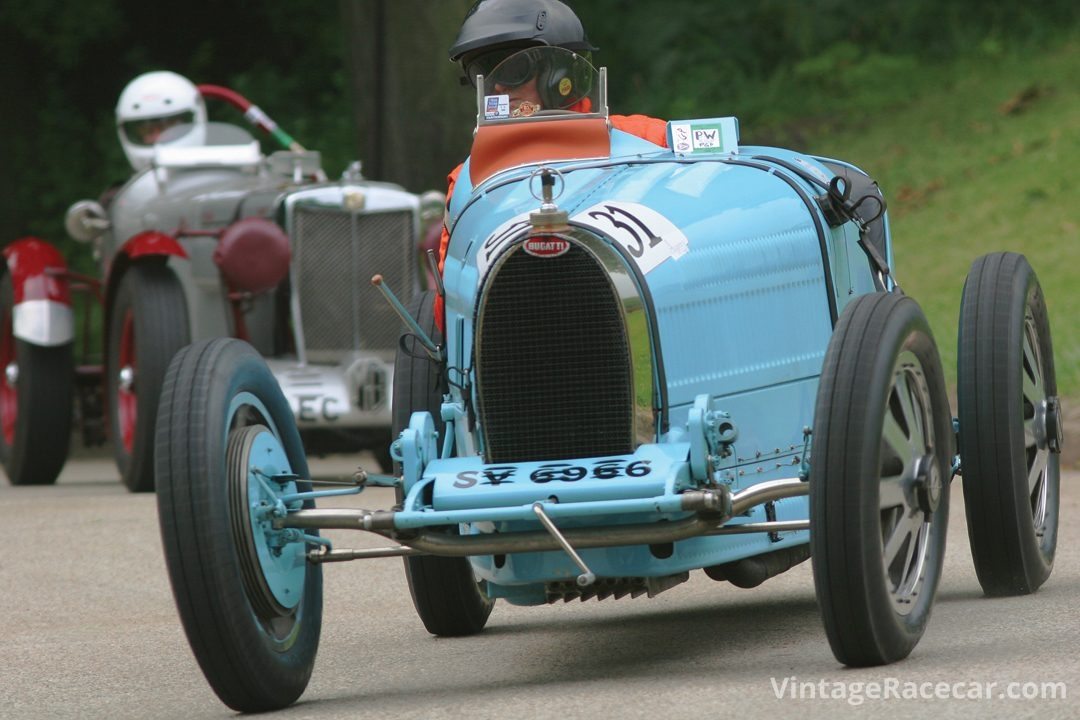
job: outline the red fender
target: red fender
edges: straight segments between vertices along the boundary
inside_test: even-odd
[[[105,335],[107,339],[109,330],[108,326],[113,300],[123,276],[128,268],[136,261],[165,261],[171,256],[188,259],[188,253],[175,238],[161,231],[151,230],[141,232],[131,237],[121,246],[113,257],[108,267],[104,300],[105,316]]]
[[[27,300],[50,300],[71,306],[70,287],[67,278],[67,265],[61,253],[51,243],[34,237],[22,237],[6,246],[2,251],[12,280],[14,295],[14,304],[18,305]]]
[[[12,333],[17,338],[40,346],[58,346],[74,340],[74,317],[67,265],[61,253],[50,243],[34,237],[18,238],[2,250],[10,276],[13,290]]]
[[[170,255],[188,259],[188,254],[176,239],[169,235],[159,231],[145,231],[131,236],[118,251],[133,260],[144,256],[163,256]]]

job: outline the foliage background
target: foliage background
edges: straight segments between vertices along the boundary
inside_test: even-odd
[[[63,210],[77,198],[92,197],[129,173],[115,137],[112,111],[120,91],[138,72],[170,68],[195,80],[233,86],[263,108],[302,143],[322,151],[331,175],[340,172],[350,159],[361,157],[371,177],[401,182],[413,191],[442,186],[445,173],[467,153],[472,119],[471,93],[456,87],[456,71],[445,57],[470,0],[348,0],[308,2],[95,0],[76,4],[61,0],[0,3],[0,90],[5,101],[0,123],[0,241],[34,233],[60,243],[85,265],[84,249],[71,247],[61,232]],[[863,8],[843,0],[712,0],[578,0],[572,3],[600,51],[595,60],[611,68],[613,112],[639,112],[667,118],[738,114],[749,142],[804,145],[823,133],[859,123],[860,116],[904,101],[932,66],[972,52],[998,56],[1012,46],[1036,47],[1078,22],[1080,3],[1070,0],[1018,3],[1007,0],[884,0]],[[408,126],[437,130],[403,137],[387,148],[395,129]]]
[[[956,307],[967,264],[981,252],[1013,248],[1031,255],[1049,296],[1063,392],[1080,398],[1080,292],[1074,287],[1080,244],[1076,191],[1080,162],[1080,4],[1074,0],[948,0],[881,0],[870,5],[841,0],[570,0],[600,50],[594,61],[610,68],[612,111],[670,118],[739,115],[744,144],[778,144],[848,159],[870,171],[886,191],[898,250],[897,272],[906,289],[925,305],[949,368],[955,355]],[[169,68],[198,81],[232,86],[257,103],[306,146],[321,150],[331,177],[359,156],[369,177],[399,182],[414,192],[443,187],[446,172],[467,154],[473,120],[472,93],[458,86],[458,71],[445,57],[470,0],[368,0],[179,2],[7,0],[0,7],[0,243],[31,233],[59,244],[77,269],[90,270],[89,250],[64,238],[61,219],[71,201],[94,196],[129,173],[113,125],[113,106],[123,86],[140,71]],[[228,108],[211,107],[212,117],[242,123]]]

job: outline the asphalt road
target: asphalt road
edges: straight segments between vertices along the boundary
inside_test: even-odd
[[[851,670],[838,665],[830,653],[816,608],[809,562],[752,590],[741,590],[695,573],[691,581],[657,597],[526,608],[497,604],[486,631],[470,639],[434,639],[425,632],[412,608],[399,559],[384,559],[332,565],[326,569],[324,629],[314,676],[300,703],[276,715],[282,718],[597,718],[844,717],[848,716],[1080,718],[1080,472],[1063,477],[1062,523],[1055,572],[1033,597],[983,599],[970,560],[960,488],[954,486],[952,522],[944,576],[930,627],[910,659],[886,668]],[[190,653],[174,607],[163,563],[154,496],[127,494],[108,460],[71,461],[55,487],[13,488],[0,479],[0,714],[1,718],[211,718],[233,715],[210,690]],[[313,462],[313,473],[332,476],[353,467],[347,460]],[[386,544],[342,532],[332,534],[337,548]],[[365,492],[364,507],[388,507],[390,497],[378,489]]]

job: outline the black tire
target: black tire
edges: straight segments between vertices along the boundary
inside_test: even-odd
[[[271,434],[298,478],[311,477],[291,409],[261,356],[249,344],[235,339],[219,338],[190,345],[176,355],[165,378],[157,424],[156,452],[157,498],[165,558],[179,613],[192,650],[209,684],[226,705],[243,713],[282,709],[303,694],[312,672],[320,636],[322,612],[322,575],[320,565],[301,563],[303,575],[295,585],[294,606],[286,607],[267,594],[267,581],[253,550],[252,518],[244,486],[249,459],[245,445],[257,432]],[[289,552],[303,551],[302,544],[287,544]],[[297,489],[310,489],[310,483],[299,482]]]
[[[379,436],[369,449],[383,474],[396,474],[398,469],[396,464],[391,455],[390,448],[393,439],[388,432],[385,437]]]
[[[1013,253],[996,253],[977,258],[968,275],[962,297],[958,350],[958,395],[962,476],[969,537],[976,572],[984,592],[992,597],[1033,593],[1052,572],[1057,540],[1059,504],[1061,425],[1049,322],[1043,294],[1036,276],[1024,256]]]
[[[951,418],[939,355],[924,315],[914,300],[897,294],[877,293],[856,298],[843,312],[827,350],[815,408],[810,481],[811,556],[817,596],[830,646],[839,662],[852,666],[874,666],[906,658],[921,638],[930,615],[944,558],[952,452]]]
[[[14,294],[11,276],[5,273],[0,281],[0,459],[9,480],[13,485],[40,485],[53,484],[64,466],[69,450],[72,419],[74,369],[72,343],[51,347],[39,346],[16,338],[13,333]]]
[[[477,633],[483,629],[495,602],[485,595],[467,558],[417,556],[404,558],[405,572],[414,606],[426,629],[436,636],[463,636]],[[445,428],[439,411],[447,386],[444,367],[428,358],[418,342],[405,335],[395,357],[394,388],[392,413],[394,439],[407,426],[412,413],[425,410],[431,413],[441,441]],[[418,323],[436,343],[442,343],[442,338],[434,319],[434,292],[427,291],[414,297],[408,309]]]
[[[124,484],[131,492],[152,492],[154,488],[154,427],[162,381],[169,363],[176,352],[191,341],[185,293],[174,273],[164,264],[146,262],[133,265],[122,278],[110,310],[109,333],[105,373],[110,427],[115,459]]]

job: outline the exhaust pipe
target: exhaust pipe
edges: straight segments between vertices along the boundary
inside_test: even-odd
[[[769,553],[719,565],[711,566],[704,568],[705,573],[712,579],[719,581],[727,581],[740,588],[752,588],[761,584],[766,580],[790,569],[810,557],[810,544],[803,544],[773,551]]]

